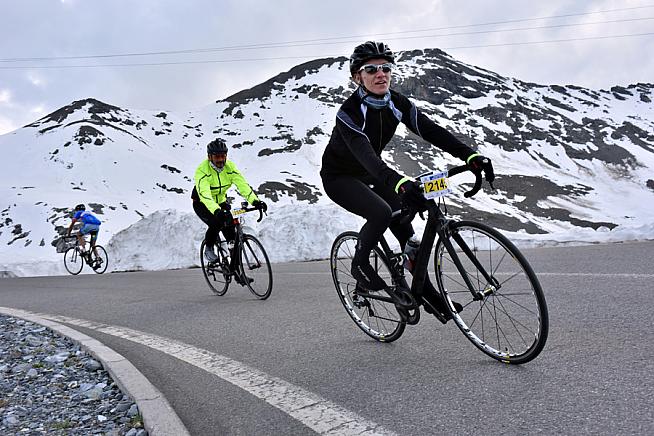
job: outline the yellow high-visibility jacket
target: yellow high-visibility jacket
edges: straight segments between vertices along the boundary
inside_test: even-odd
[[[220,204],[225,202],[228,189],[233,185],[235,185],[239,194],[251,204],[258,198],[243,176],[232,161],[227,160],[223,169],[219,174],[211,165],[207,158],[197,168],[194,176],[195,182],[192,199],[201,201],[211,213],[220,208]]]

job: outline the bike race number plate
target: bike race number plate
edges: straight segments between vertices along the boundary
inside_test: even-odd
[[[425,198],[432,199],[447,195],[453,191],[449,186],[449,182],[447,178],[449,172],[445,171],[427,175],[422,177],[420,179],[423,184],[423,193]]]

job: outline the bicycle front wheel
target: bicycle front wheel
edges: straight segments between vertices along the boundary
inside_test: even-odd
[[[71,247],[65,251],[64,256],[64,265],[66,269],[70,274],[75,275],[79,274],[82,269],[84,264],[84,260],[79,251],[76,247]]]
[[[103,274],[107,270],[108,264],[108,256],[106,250],[101,245],[96,245],[95,248],[97,252],[97,257],[94,253],[92,264],[92,269],[98,274]]]
[[[331,271],[335,287],[340,300],[348,314],[360,329],[375,340],[382,342],[391,342],[398,339],[404,332],[406,324],[402,319],[393,303],[371,298],[362,297],[355,292],[356,286],[356,280],[352,277],[350,272],[352,260],[358,240],[358,232],[345,232],[337,237],[331,249],[330,260]],[[390,269],[380,249],[375,247],[370,256],[370,263],[377,272],[387,283],[391,281]]]
[[[258,299],[263,300],[267,299],[271,295],[273,281],[271,266],[266,252],[261,243],[253,236],[248,234],[244,234],[239,251],[242,279],[244,283],[248,288]]]
[[[451,254],[440,239],[436,244],[434,263],[438,286],[447,303],[456,325],[475,346],[491,357],[505,363],[522,364],[534,359],[543,349],[548,335],[548,312],[543,292],[536,275],[526,259],[510,241],[496,230],[484,224],[471,221],[451,222],[449,240],[454,247],[455,255],[461,262],[464,271],[458,271]],[[462,273],[468,278],[474,289],[475,298],[465,282]],[[457,312],[451,302],[456,301],[463,306],[463,310]],[[491,280],[485,280],[480,268],[484,269]]]
[[[217,244],[217,250],[218,260],[212,263],[208,263],[204,256],[204,251],[206,243],[203,239],[200,248],[200,258],[203,274],[206,281],[213,293],[220,296],[224,295],[228,288],[230,280],[229,259],[228,261],[227,255],[219,244]]]

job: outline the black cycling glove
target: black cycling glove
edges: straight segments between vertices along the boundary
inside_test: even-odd
[[[493,168],[492,163],[490,159],[480,154],[476,153],[467,158],[466,162],[471,171],[476,174],[483,171],[486,179],[489,183],[493,182],[495,177]]]
[[[265,202],[258,200],[254,200],[252,204],[254,207],[264,212],[268,211],[267,210],[267,206]]]
[[[213,214],[219,221],[222,225],[228,223],[231,218],[231,214],[230,214],[229,210],[218,208],[213,213]]]
[[[398,192],[400,196],[403,206],[407,207],[414,211],[419,212],[425,211],[427,208],[427,201],[424,197],[423,192],[419,185],[415,182],[411,180],[405,180],[398,188]]]

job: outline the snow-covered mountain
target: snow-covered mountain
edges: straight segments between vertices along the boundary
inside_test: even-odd
[[[323,193],[319,172],[322,152],[329,138],[338,106],[355,89],[348,78],[346,58],[327,58],[304,63],[261,84],[192,112],[146,111],[121,108],[91,98],[74,102],[14,132],[0,136],[0,193],[0,269],[26,273],[37,263],[62,262],[52,244],[70,223],[71,208],[83,202],[103,220],[100,239],[113,250],[114,265],[122,269],[185,267],[197,256],[192,249],[203,236],[203,225],[192,214],[190,195],[194,170],[205,155],[205,144],[218,135],[231,145],[230,157],[270,205],[270,217],[255,226],[274,260],[297,260],[326,257],[332,237],[341,230],[357,227],[360,221],[334,206]],[[560,240],[569,238],[593,241],[654,237],[654,84],[639,84],[596,91],[575,86],[539,85],[505,77],[458,61],[440,50],[418,50],[400,53],[392,87],[410,97],[420,110],[492,159],[498,175],[495,192],[485,192],[470,200],[455,195],[448,200],[450,214],[480,219],[526,240]],[[383,158],[410,176],[459,163],[401,127]],[[193,241],[178,254],[181,241]]]

